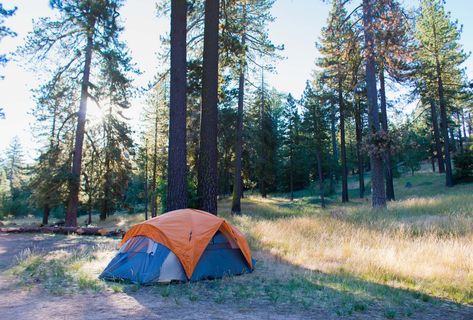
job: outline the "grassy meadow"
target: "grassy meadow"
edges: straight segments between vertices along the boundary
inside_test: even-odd
[[[88,245],[50,251],[27,249],[17,256],[14,265],[7,272],[25,286],[40,286],[54,294],[62,294],[84,290],[134,293],[142,291],[179,302],[180,299],[213,301],[217,303],[252,301],[256,303],[285,304],[308,310],[312,308],[323,308],[338,316],[348,316],[360,313],[379,314],[386,318],[408,317],[419,312],[424,312],[447,301],[458,307],[473,304],[473,184],[458,185],[451,189],[444,188],[444,177],[438,174],[422,173],[412,176],[405,176],[395,180],[396,201],[389,203],[387,209],[372,211],[368,200],[352,198],[350,204],[340,204],[337,195],[330,199],[327,209],[321,209],[310,189],[296,193],[297,198],[292,203],[283,195],[264,198],[248,195],[242,200],[243,216],[233,217],[229,215],[230,199],[220,200],[219,214],[232,222],[245,233],[257,260],[255,272],[245,276],[177,285],[161,285],[146,287],[121,283],[100,282],[97,277],[116,252],[118,239],[42,235],[55,243],[79,243],[86,241]],[[99,226],[125,229],[143,219],[143,214],[116,214]],[[32,217],[21,221],[11,220],[3,223],[32,223]]]

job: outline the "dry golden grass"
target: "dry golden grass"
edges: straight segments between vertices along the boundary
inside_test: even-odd
[[[473,303],[473,208],[472,185],[463,185],[447,191],[443,186],[436,196],[417,196],[412,192],[401,200],[391,203],[386,210],[372,211],[367,204],[345,206],[335,205],[323,210],[303,200],[292,204],[284,199],[266,199],[256,198],[244,199],[243,206],[245,215],[233,219],[250,237],[252,246],[266,250],[292,264],[311,270],[317,270],[330,274],[348,274],[368,281],[405,289],[411,289],[435,296],[469,304]],[[440,177],[427,175],[427,179],[434,180],[434,189]],[[225,203],[221,212],[228,212]],[[422,176],[418,179],[426,179]]]
[[[343,205],[333,199],[328,208],[324,210],[314,203],[312,195],[299,194],[298,200],[291,202],[283,196],[265,199],[249,196],[242,201],[243,216],[230,217],[230,200],[219,201],[219,214],[230,220],[246,234],[253,249],[263,251],[293,265],[312,271],[320,271],[330,277],[328,283],[318,275],[318,282],[331,286],[343,285],[351,290],[355,287],[365,292],[373,292],[368,287],[378,283],[388,296],[390,288],[406,289],[462,303],[473,304],[473,185],[459,185],[447,190],[443,185],[443,176],[425,174],[415,177],[405,177],[396,180],[397,195],[400,200],[390,203],[386,210],[371,211],[368,201],[359,200]],[[113,250],[97,250],[96,255],[104,254],[77,266],[77,274],[88,274],[97,275],[113,254]],[[143,220],[143,214],[117,214],[97,224],[104,227],[125,229]],[[412,182],[413,188],[404,188],[406,181]],[[98,216],[94,216],[94,221],[98,221]]]

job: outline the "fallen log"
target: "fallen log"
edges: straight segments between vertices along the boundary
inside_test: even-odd
[[[103,228],[95,227],[75,227],[53,226],[49,227],[45,226],[41,227],[37,226],[20,226],[16,227],[4,227],[0,228],[0,233],[42,233],[65,234],[90,235],[91,236],[123,236],[125,232],[121,229],[111,230]]]

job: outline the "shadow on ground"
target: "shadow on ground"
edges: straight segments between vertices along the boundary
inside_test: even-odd
[[[89,290],[58,296],[52,295],[44,290],[41,283],[19,288],[15,278],[2,275],[14,262],[14,257],[27,248],[46,251],[63,250],[73,250],[93,246],[97,243],[97,238],[81,237],[18,235],[0,235],[0,311],[5,319],[24,318],[47,319],[113,319],[122,318],[145,319],[337,319],[395,319],[400,318],[423,319],[473,319],[473,310],[471,306],[456,304],[413,291],[409,291],[369,282],[354,277],[348,274],[332,275],[297,267],[268,252],[255,252],[257,262],[255,272],[247,275],[185,284],[142,286],[130,284],[120,284],[118,291],[115,283],[106,283],[106,289],[96,292]]]

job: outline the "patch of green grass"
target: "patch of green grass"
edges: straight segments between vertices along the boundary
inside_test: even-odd
[[[102,282],[100,280],[92,278],[89,276],[83,275],[79,275],[79,276],[76,281],[79,288],[79,289],[86,290],[92,290],[96,292],[98,292],[102,290],[104,286]]]
[[[13,275],[17,276],[20,284],[25,286],[38,285],[44,288],[52,294],[60,295],[80,290],[90,290],[98,292],[105,289],[104,282],[93,276],[87,274],[80,268],[85,264],[95,259],[92,253],[95,248],[88,250],[76,250],[68,251],[60,250],[48,252],[43,252],[27,249],[21,252],[15,259],[14,265],[8,272]]]
[[[387,319],[392,319],[396,318],[397,313],[396,310],[392,309],[387,309],[389,310],[385,310],[384,315]]]
[[[122,285],[116,284],[111,285],[110,287],[114,293],[120,293],[124,292],[124,286]]]
[[[67,272],[65,264],[61,259],[44,259],[44,255],[29,249],[25,249],[16,259],[16,263],[9,273],[19,277],[20,284],[28,286],[29,285],[40,284],[53,294],[62,294],[68,291],[68,288],[74,279]]]

